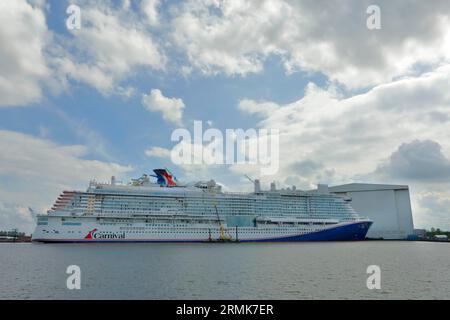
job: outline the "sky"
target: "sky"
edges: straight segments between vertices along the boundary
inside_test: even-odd
[[[30,233],[35,223],[30,208],[36,213],[46,212],[63,189],[84,190],[91,179],[106,181],[113,175],[124,183],[158,167],[167,167],[182,181],[214,179],[229,190],[250,190],[252,186],[243,174],[260,179],[265,189],[272,180],[280,187],[296,186],[301,189],[313,189],[319,182],[333,185],[355,182],[409,184],[415,227],[450,229],[450,3],[446,0],[308,1],[256,0],[242,1],[200,0],[194,1],[144,0],[140,1],[42,0],[1,0],[0,9],[0,229],[18,228]],[[205,128],[230,129],[278,129],[280,133],[279,170],[275,175],[261,176],[259,165],[176,165],[171,161],[170,152],[176,143],[170,139],[174,129],[184,128],[192,132],[194,121],[202,121]],[[66,12],[71,4],[80,8],[80,28],[68,28],[67,21],[73,12]],[[367,9],[375,3],[379,9],[379,28],[368,28],[368,22],[375,13]]]

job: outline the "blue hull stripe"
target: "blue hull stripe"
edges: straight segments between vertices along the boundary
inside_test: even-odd
[[[284,237],[280,238],[267,239],[253,240],[242,240],[242,242],[289,242],[312,241],[345,241],[360,240],[364,240],[369,228],[373,222],[360,222],[356,223],[320,231],[302,235]]]

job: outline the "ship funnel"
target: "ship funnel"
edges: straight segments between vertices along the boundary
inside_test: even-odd
[[[112,186],[116,185],[116,180],[115,176],[112,176],[111,179],[111,185],[114,185]]]
[[[261,192],[261,186],[260,181],[259,179],[255,179],[254,182],[254,192],[257,193]]]
[[[276,191],[276,185],[274,180],[270,185],[270,191]]]
[[[328,185],[324,184],[318,184],[317,188],[317,192],[320,194],[329,194],[329,190]]]
[[[161,186],[165,186],[172,187],[177,186],[177,182],[176,177],[171,174],[167,169],[155,169],[153,170],[155,174],[157,179],[157,183]]]

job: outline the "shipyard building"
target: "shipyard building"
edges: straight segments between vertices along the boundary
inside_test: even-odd
[[[367,237],[377,239],[381,238],[386,239],[406,239],[414,234],[413,220],[408,186],[403,185],[368,184],[362,183],[351,183],[351,184],[329,187],[329,192],[346,197],[351,198],[352,207],[362,216],[365,216],[373,220],[373,224],[367,233]]]

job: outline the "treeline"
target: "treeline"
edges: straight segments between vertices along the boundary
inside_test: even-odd
[[[18,230],[12,230],[8,231],[0,231],[0,236],[15,237],[21,237],[25,236],[25,233],[23,232],[18,232]]]
[[[436,235],[445,235],[450,238],[450,231],[443,231],[439,228],[431,228],[431,229],[426,231],[426,233],[427,237],[431,237],[431,238],[435,236]]]

